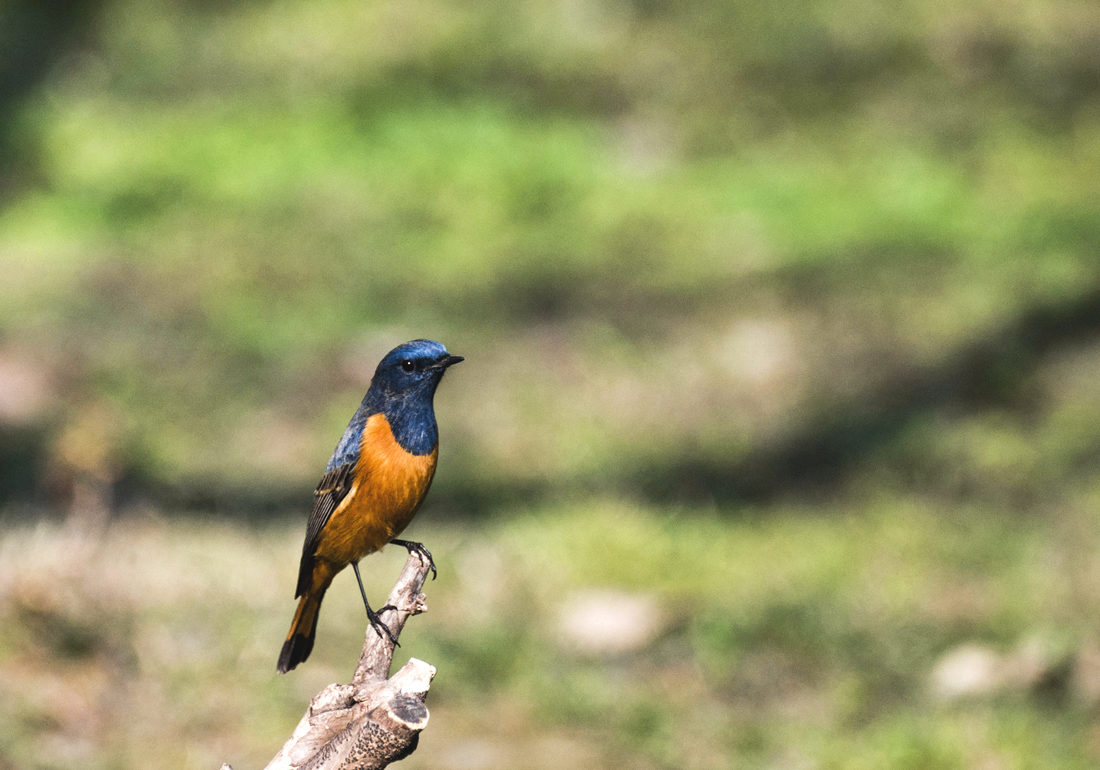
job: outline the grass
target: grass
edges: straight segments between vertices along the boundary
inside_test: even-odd
[[[547,767],[559,760],[535,747],[552,745],[592,767],[974,767],[1086,767],[1097,761],[1088,730],[1092,704],[1072,674],[1045,689],[1024,687],[992,697],[945,703],[934,698],[929,678],[938,658],[961,643],[979,642],[1007,654],[1038,638],[1055,666],[1089,648],[1095,635],[1096,522],[1084,512],[1016,522],[980,505],[956,512],[915,498],[861,500],[858,508],[727,511],[649,508],[605,499],[526,512],[481,526],[429,518],[414,534],[432,544],[442,571],[427,590],[430,612],[409,626],[397,662],[414,655],[440,668],[429,702],[434,720],[410,766]],[[354,581],[339,579],[327,598],[312,660],[287,677],[274,675],[274,661],[289,615],[300,528],[288,520],[253,526],[143,513],[119,519],[99,541],[81,538],[59,524],[5,525],[0,553],[3,754],[17,767],[208,766],[221,760],[254,767],[273,755],[317,689],[350,676],[365,627]],[[651,597],[662,619],[659,633],[639,647],[618,653],[583,653],[563,633],[563,612],[593,589]],[[402,554],[385,553],[368,563],[368,592],[381,594],[399,568]]]

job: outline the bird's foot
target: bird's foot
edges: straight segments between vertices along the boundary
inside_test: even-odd
[[[422,560],[426,560],[431,571],[433,580],[437,578],[437,570],[431,553],[422,543],[398,539],[392,539],[390,543],[404,547],[411,553],[416,553]]]
[[[353,562],[352,565],[370,624],[380,638],[383,638],[383,634],[394,644],[395,648],[400,646],[395,635],[391,631],[387,625],[381,619],[379,613],[388,609],[397,609],[388,604],[382,608],[379,612],[375,612],[370,606],[361,578],[357,562]]]
[[[388,609],[397,609],[390,605],[386,605],[378,612],[374,611],[367,605],[367,613],[371,626],[379,636],[379,638],[387,638],[393,643],[395,647],[400,647],[396,637],[385,623],[381,620],[380,613]]]

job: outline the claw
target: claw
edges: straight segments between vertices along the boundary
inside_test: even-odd
[[[368,605],[367,613],[371,626],[379,636],[379,638],[384,638],[383,635],[391,641],[395,647],[400,647],[396,637],[389,628],[382,620],[379,614],[370,609]],[[388,605],[382,609],[395,609]]]
[[[432,574],[432,579],[435,580],[437,576],[437,572],[435,563],[431,553],[422,543],[398,539],[392,539],[390,543],[404,547],[411,553],[415,553],[423,560],[427,561]]]

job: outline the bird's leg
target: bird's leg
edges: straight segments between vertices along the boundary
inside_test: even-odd
[[[364,603],[369,622],[380,638],[385,634],[396,648],[400,646],[396,638],[388,627],[381,619],[378,613],[371,609],[365,591],[358,567],[357,562],[352,564]],[[381,610],[390,609],[396,609],[388,605]]]
[[[415,553],[422,558],[426,560],[432,573],[433,581],[436,577],[436,567],[431,553],[422,543],[398,539],[394,538],[390,543],[404,547],[411,553]]]

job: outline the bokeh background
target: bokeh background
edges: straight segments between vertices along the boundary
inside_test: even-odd
[[[353,579],[342,575],[328,594],[312,659],[287,677],[275,676],[312,488],[382,354],[399,341],[430,336],[469,360],[449,374],[436,399],[444,448],[433,494],[407,536],[426,542],[440,563],[427,614],[409,624],[399,653],[436,664],[431,724],[406,768],[486,768],[1087,768],[1100,760],[1100,5],[1069,0],[481,0],[9,0],[0,4],[0,769],[261,767],[278,750],[319,688],[350,677],[366,625]],[[387,593],[405,557],[394,548],[363,563],[372,595]]]

